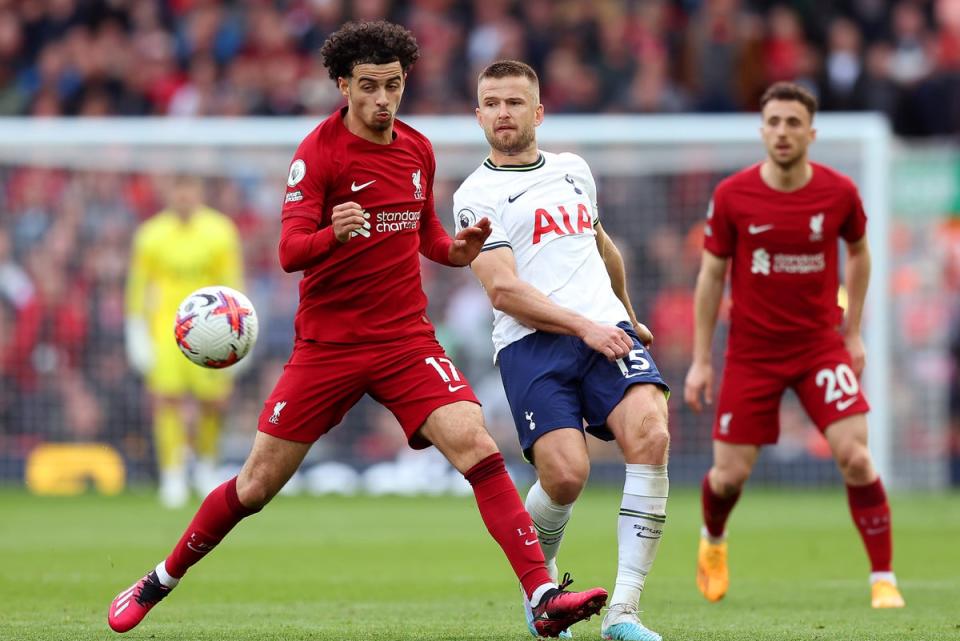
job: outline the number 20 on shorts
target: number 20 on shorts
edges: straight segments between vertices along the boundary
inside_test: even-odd
[[[853,371],[847,364],[841,363],[835,369],[829,368],[820,369],[816,374],[815,381],[817,386],[823,388],[825,392],[824,403],[830,404],[841,399],[845,396],[855,396],[859,391],[859,384]]]

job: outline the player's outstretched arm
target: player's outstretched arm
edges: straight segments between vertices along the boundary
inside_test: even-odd
[[[845,284],[848,295],[848,302],[846,314],[844,335],[847,348],[851,355],[854,371],[859,377],[865,366],[865,347],[862,339],[860,327],[863,309],[871,271],[871,257],[867,240],[865,235],[861,240],[847,244],[848,257],[845,270]]]
[[[482,252],[472,263],[472,268],[495,308],[513,317],[523,324],[534,329],[559,334],[577,336],[593,349],[603,354],[609,359],[624,358],[633,348],[633,342],[626,333],[618,327],[596,323],[573,311],[556,304],[540,291],[518,277],[514,257],[511,249],[504,247]]]
[[[599,222],[595,225],[597,246],[611,281],[612,288],[615,294],[625,307],[631,322],[637,332],[638,336],[645,347],[650,347],[654,338],[651,331],[637,319],[628,294],[626,283],[625,267],[622,256],[612,239],[607,235]]]
[[[698,413],[703,409],[702,397],[707,405],[712,404],[713,394],[712,340],[724,290],[728,259],[719,257],[705,250],[703,253],[701,266],[698,276],[694,295],[695,317],[693,360],[685,380],[684,397],[687,404]]]

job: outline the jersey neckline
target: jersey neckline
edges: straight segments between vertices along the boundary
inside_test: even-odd
[[[536,160],[530,163],[515,165],[497,165],[492,162],[489,157],[484,161],[483,166],[491,170],[498,171],[511,171],[516,172],[531,171],[542,167],[545,163],[545,156],[540,152],[538,152],[538,156]]]
[[[808,161],[811,168],[811,175],[805,184],[795,189],[786,191],[778,189],[770,185],[763,179],[762,172],[763,160],[755,164],[755,173],[757,179],[765,190],[772,194],[782,196],[790,196],[804,193],[809,188],[819,179],[820,169],[814,162]]]

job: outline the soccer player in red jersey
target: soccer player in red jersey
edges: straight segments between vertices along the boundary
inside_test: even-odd
[[[261,413],[252,450],[238,476],[210,492],[169,556],[112,601],[107,622],[118,633],[131,629],[176,586],[188,568],[208,554],[240,520],[262,509],[294,474],[313,442],[335,426],[365,393],[393,411],[413,448],[436,446],[472,485],[485,526],[504,552],[536,609],[538,633],[553,637],[573,623],[598,612],[607,598],[603,588],[569,593],[550,579],[533,524],[504,466],[502,457],[486,429],[475,394],[434,337],[422,288],[418,253],[447,266],[467,266],[478,254],[491,229],[485,218],[450,238],[439,223],[433,201],[435,159],[428,139],[395,118],[408,71],[420,54],[415,38],[401,26],[380,21],[346,24],[325,42],[320,55],[348,104],[325,120],[301,142],[290,168],[282,214],[280,261],[286,272],[303,271],[293,353]]]
[[[807,151],[816,134],[812,124],[817,102],[807,90],[793,83],[776,83],[763,94],[761,134],[768,158],[725,179],[716,188],[707,215],[705,249],[695,291],[695,335],[693,361],[685,380],[685,401],[699,412],[703,402],[712,403],[713,376],[711,345],[729,264],[733,304],[726,360],[713,429],[714,463],[702,482],[703,531],[699,549],[697,583],[707,600],[718,601],[728,588],[727,549],[724,527],[758,456],[760,446],[778,441],[780,400],[785,389],[791,387],[827,441],[844,480],[852,516],[864,542],[871,565],[872,606],[879,609],[904,606],[893,572],[890,508],[867,446],[867,403],[858,381],[866,359],[860,331],[861,317],[870,274],[870,257],[866,234],[866,217],[854,182],[829,167],[808,161]],[[845,283],[848,295],[846,320],[837,302],[839,284],[838,245],[842,238],[847,248]]]

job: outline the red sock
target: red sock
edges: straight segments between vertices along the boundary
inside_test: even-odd
[[[234,477],[212,491],[205,499],[179,541],[165,561],[165,566],[168,573],[175,578],[181,578],[190,567],[199,561],[216,546],[239,521],[248,516],[259,511],[247,508],[240,503],[236,488],[237,479]]]
[[[471,483],[482,518],[489,532],[502,548],[521,583],[528,597],[532,597],[533,591],[540,586],[552,581],[545,567],[545,560],[531,518],[525,509],[515,486],[506,471],[501,453],[497,452],[487,457],[468,470],[463,476]]]
[[[727,519],[740,496],[740,491],[726,498],[718,496],[712,489],[709,482],[709,471],[703,479],[701,497],[703,520],[708,533],[713,537],[719,537],[723,536]]]
[[[849,505],[854,522],[859,531],[869,556],[872,572],[890,572],[892,560],[892,539],[890,510],[881,480],[879,478],[872,483],[862,486],[846,486]]]

